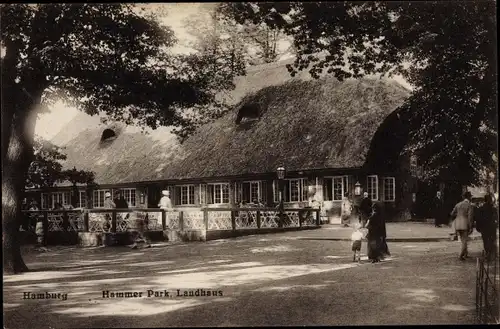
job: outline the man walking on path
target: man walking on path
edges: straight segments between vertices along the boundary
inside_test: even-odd
[[[455,218],[454,223],[454,228],[460,238],[461,242],[461,252],[459,256],[460,260],[465,260],[468,254],[467,245],[468,236],[472,233],[473,227],[473,207],[470,201],[471,197],[471,193],[467,191],[463,196],[463,201],[456,204],[451,214],[451,218]]]
[[[368,192],[364,192],[363,197],[360,204],[360,220],[363,228],[364,226],[365,228],[366,223],[371,215],[372,213],[372,201],[368,196]]]
[[[435,221],[435,227],[441,227],[441,225],[445,225],[447,221],[447,213],[445,209],[444,201],[441,195],[441,191],[437,191],[436,196],[433,201],[433,214]]]

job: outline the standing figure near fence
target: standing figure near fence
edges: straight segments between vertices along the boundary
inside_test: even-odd
[[[441,195],[441,191],[437,191],[432,206],[433,216],[435,221],[434,223],[435,227],[441,227],[441,225],[446,225],[448,216],[447,211],[446,212],[444,201]]]
[[[473,227],[473,212],[474,210],[470,200],[471,200],[471,193],[467,191],[463,195],[463,200],[455,205],[451,214],[451,217],[454,218],[454,229],[457,233],[460,238],[461,242],[461,251],[459,257],[460,260],[465,260],[468,255],[468,236],[472,233]]]
[[[39,250],[44,250],[45,248],[46,241],[45,240],[44,228],[43,217],[42,218],[41,216],[37,218],[37,220],[35,228],[35,233],[37,237],[37,248],[41,249]]]
[[[476,216],[474,216],[476,221],[476,230],[481,233],[485,253],[488,260],[492,259],[496,256],[497,250],[496,239],[497,241],[498,219],[498,212],[496,208],[493,204],[492,195],[488,193],[484,198],[484,204],[479,208]]]
[[[166,214],[165,214],[167,221],[167,225],[169,225],[169,223],[168,212],[173,210],[171,198],[170,200],[170,193],[168,190],[164,190],[163,189],[162,194],[163,195],[159,202],[158,207],[161,209],[166,211]]]
[[[111,198],[111,193],[109,192],[105,192],[104,208],[109,209],[115,209],[116,207],[115,203],[114,202]],[[109,231],[111,228],[111,216],[108,214],[106,214],[105,217],[105,222],[103,225],[103,230],[105,231]]]
[[[368,192],[364,192],[363,195],[363,199],[361,200],[359,208],[360,212],[360,221],[362,225],[362,227],[365,227],[368,220],[372,213],[372,205],[373,207],[372,200],[368,197]]]
[[[159,202],[158,207],[165,210],[172,210],[172,202],[170,198],[170,193],[168,190],[164,190],[163,189],[162,194],[163,195]]]
[[[35,213],[31,213],[29,214],[28,225],[27,230],[31,230],[34,226],[36,229],[36,225],[40,216],[39,214]],[[37,202],[35,200],[31,199],[28,208],[28,210],[33,211],[37,211],[39,210]]]
[[[344,227],[349,227],[352,211],[353,206],[348,193],[346,193],[342,201],[341,210],[341,221]]]
[[[121,192],[122,191],[117,190],[116,192],[115,190],[115,197],[113,201],[114,202],[117,209],[128,209],[128,204]]]
[[[147,214],[144,216],[138,216],[140,215],[135,216],[135,227],[131,227],[130,230],[132,234],[134,243],[131,247],[133,249],[137,249],[137,243],[141,241],[145,243],[145,248],[150,248],[151,244],[146,232],[148,231],[148,218]]]

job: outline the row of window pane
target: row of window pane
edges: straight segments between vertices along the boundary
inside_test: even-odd
[[[348,176],[336,176],[338,177],[325,178],[323,186],[324,200],[327,201],[341,201],[346,194],[350,191]],[[395,177],[383,177],[383,190],[382,201],[395,201]],[[367,177],[366,191],[371,199],[375,201],[379,199],[378,191],[379,189],[378,176],[373,175]]]
[[[348,176],[335,176],[337,177],[324,178],[323,190],[324,196],[324,201],[341,201],[345,195],[349,192],[349,180]]]
[[[372,200],[378,200],[378,176],[368,176],[367,179],[367,187],[368,197]]]
[[[195,203],[195,185],[186,185],[182,186],[177,186],[175,189],[175,204],[186,205],[194,205]]]
[[[250,181],[248,182],[237,182],[235,192],[235,202],[238,204],[243,202],[250,203],[255,203],[259,202],[266,203],[266,181]]]
[[[94,208],[104,208],[105,193],[107,192],[111,193],[111,198],[114,199],[114,191],[112,190],[94,190],[93,193],[92,203]],[[126,189],[122,189],[120,190],[129,207],[135,207],[136,205],[136,189],[132,188],[128,188]]]
[[[225,183],[221,184],[208,184],[207,187],[207,200],[209,204],[228,204],[229,202],[229,184],[223,184]]]
[[[302,202],[308,200],[307,193],[308,195],[307,184],[306,179],[286,179],[284,181],[283,202]],[[279,202],[279,182],[274,180],[274,202]]]
[[[235,200],[238,204],[243,201],[250,202],[261,202],[265,203],[265,181],[253,181],[249,182],[237,183],[235,194]],[[200,203],[217,204],[229,204],[229,184],[225,183],[214,184],[200,185]],[[323,190],[325,201],[341,201],[343,197],[349,190],[349,183],[348,176],[336,176],[338,177],[325,178]],[[286,179],[284,189],[284,202],[302,202],[308,200],[306,179]],[[175,197],[175,204],[184,205],[192,205],[197,204],[195,197],[195,189],[198,185],[185,185],[169,189]],[[50,200],[46,194],[42,194],[42,209],[54,208],[57,203],[64,205],[71,205],[70,192],[55,192],[50,194]],[[383,177],[383,200],[388,201],[395,201],[395,181],[394,177]],[[367,176],[367,191],[371,200],[378,200],[378,176]],[[93,190],[92,204],[94,208],[100,208],[104,207],[105,192],[109,192],[113,194],[113,191],[103,190]],[[136,190],[132,188],[121,190],[125,199],[130,207],[136,207]],[[87,207],[87,197],[85,191],[79,191],[78,207]],[[274,180],[274,201],[278,202],[279,191],[278,188],[278,182]],[[202,187],[206,188],[206,200],[203,195]]]

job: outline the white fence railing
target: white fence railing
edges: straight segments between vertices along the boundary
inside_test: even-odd
[[[66,231],[75,232],[125,232],[135,230],[141,225],[147,225],[147,229],[151,231],[172,230],[204,230],[208,231],[229,230],[265,229],[278,228],[316,226],[320,225],[320,216],[319,209],[304,208],[300,209],[286,209],[282,211],[272,208],[201,208],[193,210],[176,209],[169,211],[158,209],[95,209],[23,211],[25,217],[20,230],[34,231],[38,220],[44,222],[48,232]]]

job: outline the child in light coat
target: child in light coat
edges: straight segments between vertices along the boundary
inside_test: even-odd
[[[364,237],[364,235],[362,231],[361,230],[361,224],[357,222],[354,226],[354,231],[351,236],[353,256],[353,260],[355,263],[356,259],[359,263],[361,259],[361,253],[362,241]]]

